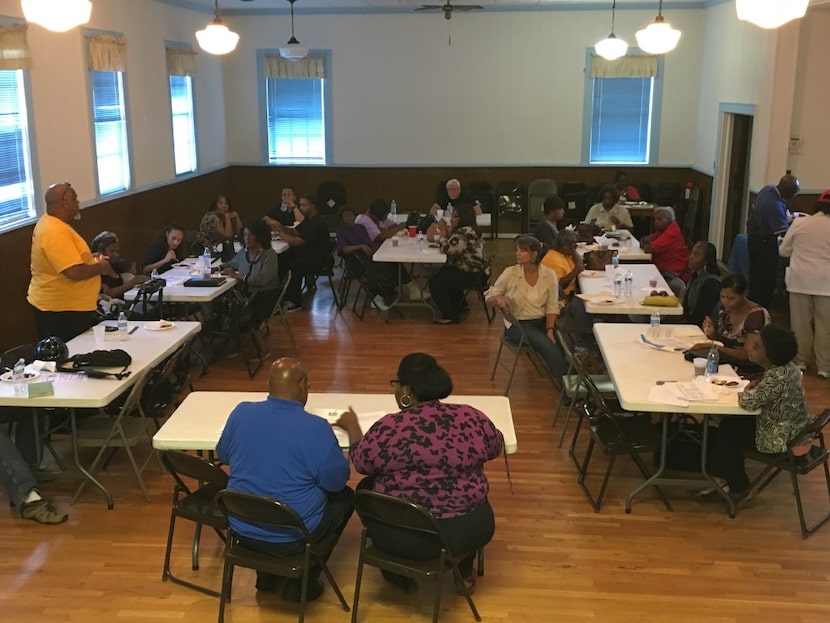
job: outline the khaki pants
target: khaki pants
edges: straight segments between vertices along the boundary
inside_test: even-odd
[[[789,292],[789,298],[791,325],[798,342],[798,359],[809,365],[812,360],[814,351],[816,364],[818,371],[830,373],[830,296],[823,296],[795,293]]]

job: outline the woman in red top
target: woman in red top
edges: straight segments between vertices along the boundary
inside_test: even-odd
[[[666,206],[656,208],[654,212],[654,223],[655,233],[643,238],[641,242],[642,249],[646,252],[652,254],[652,261],[662,273],[672,273],[684,281],[688,281],[689,276],[689,252],[678,224],[676,220],[673,208]]]

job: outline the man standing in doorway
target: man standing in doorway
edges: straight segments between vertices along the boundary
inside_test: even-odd
[[[764,187],[758,194],[752,207],[747,221],[749,264],[749,299],[768,309],[772,300],[778,272],[778,237],[788,229],[791,218],[787,208],[788,203],[800,190],[800,181],[788,171],[776,185],[771,184]]]
[[[102,274],[118,277],[107,259],[99,254],[93,255],[84,239],[71,227],[70,222],[81,218],[77,193],[68,181],[49,186],[45,194],[46,212],[39,220],[33,231],[31,253],[31,280],[29,285],[27,299],[33,309],[38,339],[55,336],[67,341],[86,331],[91,325],[99,294]]]

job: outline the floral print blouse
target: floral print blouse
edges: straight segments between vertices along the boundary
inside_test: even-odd
[[[756,423],[755,444],[758,451],[766,453],[777,453],[785,451],[788,445],[809,419],[802,384],[802,375],[792,362],[784,366],[774,366],[768,369],[756,387],[739,395],[739,405],[743,408],[750,410],[760,409],[761,413],[757,417]]]
[[[489,484],[483,470],[484,463],[498,456],[503,450],[503,436],[487,416],[471,406],[430,401],[382,417],[367,431],[361,441],[351,447],[350,456],[355,468],[361,473],[374,477],[374,490],[388,495],[409,499],[423,506],[439,519],[465,515],[485,502],[489,491]]]
[[[489,274],[490,269],[485,255],[484,242],[479,233],[471,227],[460,227],[441,246],[441,251],[447,255],[447,264],[465,272],[485,272]]]
[[[769,312],[762,306],[752,303],[754,306],[741,324],[733,324],[726,309],[721,308],[719,312],[717,324],[717,330],[719,339],[728,347],[741,347],[745,345],[747,334],[758,332],[770,322]]]

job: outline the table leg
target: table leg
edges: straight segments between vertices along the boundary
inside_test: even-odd
[[[70,419],[73,453],[73,459],[76,467],[87,480],[91,482],[103,492],[106,498],[108,509],[112,510],[114,505],[112,496],[103,484],[99,481],[87,470],[82,466],[79,455],[79,450],[77,432],[76,414],[74,407],[70,411]],[[76,498],[80,492],[80,487],[76,494]]]
[[[661,444],[660,461],[657,469],[654,474],[632,490],[627,497],[626,501],[625,512],[630,514],[632,502],[635,496],[648,487],[657,483],[660,479],[665,470],[668,433],[668,423],[670,416],[669,414],[664,414],[662,424]]]
[[[706,462],[708,451],[708,423],[709,415],[705,414],[703,422],[702,444],[701,471],[703,475],[717,490],[727,503],[729,511],[729,517],[734,518],[736,514],[736,506],[734,501],[728,493],[723,490],[708,472]]]

